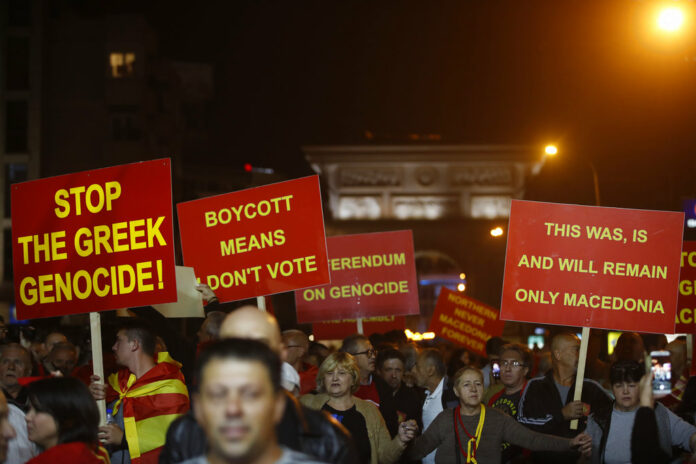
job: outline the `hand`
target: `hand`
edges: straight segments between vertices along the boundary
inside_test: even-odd
[[[585,457],[590,457],[592,450],[592,442],[591,438],[588,434],[583,432],[574,437],[570,442],[572,448],[577,448],[580,453]]]
[[[418,426],[415,420],[408,420],[399,424],[398,435],[399,439],[402,444],[406,444],[412,440],[413,440],[418,429]]]
[[[89,389],[91,393],[95,400],[99,401],[100,400],[104,400],[106,396],[106,385],[100,383],[101,379],[98,375],[93,375],[90,377],[90,381]]]
[[[654,399],[652,389],[652,373],[648,371],[641,379],[639,384],[640,404],[642,406],[653,408],[654,406]]]
[[[586,404],[580,401],[574,401],[567,404],[563,407],[561,411],[563,416],[565,420],[578,419],[589,414],[589,405]]]
[[[117,425],[113,424],[107,424],[107,425],[99,427],[98,437],[102,444],[109,445],[120,445],[123,439],[124,432]]]
[[[213,301],[217,301],[218,300],[215,294],[211,288],[206,284],[197,284],[196,286],[196,290],[201,293],[202,298],[206,300],[209,303]]]

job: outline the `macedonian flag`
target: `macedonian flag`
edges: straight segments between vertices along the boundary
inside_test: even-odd
[[[122,369],[117,373],[109,376],[108,383],[112,387],[107,394],[107,401],[117,400],[112,410],[115,416],[119,408],[123,408],[124,431],[132,464],[156,464],[161,450],[165,442],[167,430],[172,421],[189,410],[189,398],[183,375],[180,370],[181,364],[174,360],[165,352],[159,352],[158,363],[138,380],[128,369]]]

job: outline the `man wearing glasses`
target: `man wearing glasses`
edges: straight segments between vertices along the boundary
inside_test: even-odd
[[[346,352],[352,355],[356,360],[359,370],[360,380],[359,378],[360,387],[353,395],[357,397],[372,402],[378,407],[380,406],[380,398],[375,384],[372,377],[376,367],[376,351],[367,337],[361,334],[354,334],[344,339],[340,351]]]
[[[488,403],[488,406],[501,410],[516,419],[520,399],[527,382],[527,376],[529,372],[532,360],[531,352],[525,346],[518,344],[508,344],[501,347],[499,360],[500,368],[500,379],[504,388],[499,392],[492,396]],[[503,449],[501,459],[502,463],[508,462],[522,453],[522,448],[506,443],[502,444]]]

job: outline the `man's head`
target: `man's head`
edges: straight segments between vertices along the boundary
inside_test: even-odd
[[[226,316],[226,313],[219,311],[212,311],[207,314],[197,334],[199,343],[204,343],[220,339],[220,330],[222,323]]]
[[[490,362],[498,361],[500,353],[500,350],[506,343],[502,338],[498,337],[492,337],[487,340],[485,347],[486,355]]]
[[[384,350],[381,350],[378,354],[376,362],[376,372],[390,387],[393,391],[397,391],[401,386],[405,370],[405,356],[398,350],[392,348]]]
[[[253,339],[266,343],[273,351],[284,357],[282,340],[279,327],[275,317],[252,306],[244,306],[235,310],[226,316],[220,328],[220,335],[221,339],[236,337],[236,338]]]
[[[625,332],[618,338],[613,353],[615,361],[629,361],[644,362],[644,343],[642,337],[638,334],[634,332]]]
[[[5,462],[7,455],[9,441],[13,439],[16,435],[15,431],[9,421],[9,409],[6,397],[0,389],[0,464]]]
[[[202,351],[198,360],[197,375],[199,390],[194,396],[194,412],[197,420],[204,430],[208,439],[209,451],[214,457],[210,462],[255,462],[276,442],[275,427],[282,417],[285,401],[280,389],[280,370],[281,362],[277,354],[261,341],[245,339],[230,338],[212,343]]]
[[[32,370],[31,355],[27,349],[17,343],[11,343],[0,347],[0,385],[8,391],[16,390],[20,388],[18,381],[19,377],[25,377],[30,375]]]
[[[78,354],[77,349],[72,343],[59,343],[54,346],[47,359],[54,368],[59,371],[65,376],[70,376],[78,361]]]
[[[148,324],[138,319],[130,318],[119,327],[117,334],[116,341],[112,347],[117,363],[123,366],[130,367],[140,357],[147,357],[154,358],[156,346],[156,336]]]
[[[62,343],[68,343],[68,338],[61,332],[57,331],[53,331],[48,333],[44,339],[43,344],[45,351],[45,357],[49,354],[57,344]]]
[[[340,351],[349,353],[354,357],[360,370],[361,379],[367,377],[375,371],[376,362],[376,352],[368,338],[360,334],[355,334],[344,339]]]
[[[422,388],[431,388],[439,383],[446,373],[446,366],[442,355],[437,349],[429,348],[422,351],[419,355],[413,371],[414,380],[416,385]]]
[[[532,358],[531,353],[527,347],[519,344],[509,344],[503,346],[500,351],[500,357],[499,361],[500,367],[500,377],[503,384],[507,389],[516,391],[524,385],[531,366]]]
[[[688,376],[688,373],[685,372],[687,363],[687,354],[686,343],[684,340],[676,339],[666,345],[666,349],[670,352],[672,378],[675,382],[684,374]]]
[[[287,349],[287,357],[286,362],[294,366],[300,363],[305,355],[306,355],[309,347],[309,338],[304,332],[294,329],[282,331],[282,339],[286,349]]]
[[[579,356],[580,340],[575,334],[569,333],[562,333],[557,335],[553,338],[551,343],[552,363],[554,369],[560,369],[558,368],[569,370],[577,368]]]

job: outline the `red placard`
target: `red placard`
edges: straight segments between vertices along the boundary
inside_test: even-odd
[[[461,345],[467,349],[486,357],[485,344],[489,338],[501,335],[504,327],[504,321],[500,320],[498,310],[467,296],[443,287],[438,298],[431,322],[429,330],[439,336]]]
[[[514,200],[511,208],[501,312],[501,318],[506,320],[657,333],[672,333],[674,329],[684,213],[621,209],[545,203]]]
[[[11,188],[14,281],[17,316],[21,319],[45,317],[172,302],[177,300],[173,240],[171,173],[169,158],[71,174],[16,184]]]
[[[318,175],[301,178],[183,203],[177,205],[182,248],[185,264],[194,268],[197,278],[212,287],[220,301],[230,301],[283,292],[330,283],[319,181]]]
[[[333,321],[313,323],[312,326],[315,340],[333,340],[342,339],[346,337],[357,333],[357,321],[354,319]],[[385,333],[394,330],[405,330],[405,317],[401,316],[377,316],[363,319],[363,335],[368,336],[374,333]]]
[[[301,323],[374,316],[419,314],[417,279],[416,275],[412,234],[410,230],[386,232],[329,237],[327,241],[330,259],[331,285],[297,291],[295,293],[297,320]]]
[[[679,287],[679,297],[678,297],[675,333],[696,333],[696,241],[684,241],[681,257],[681,269]]]

